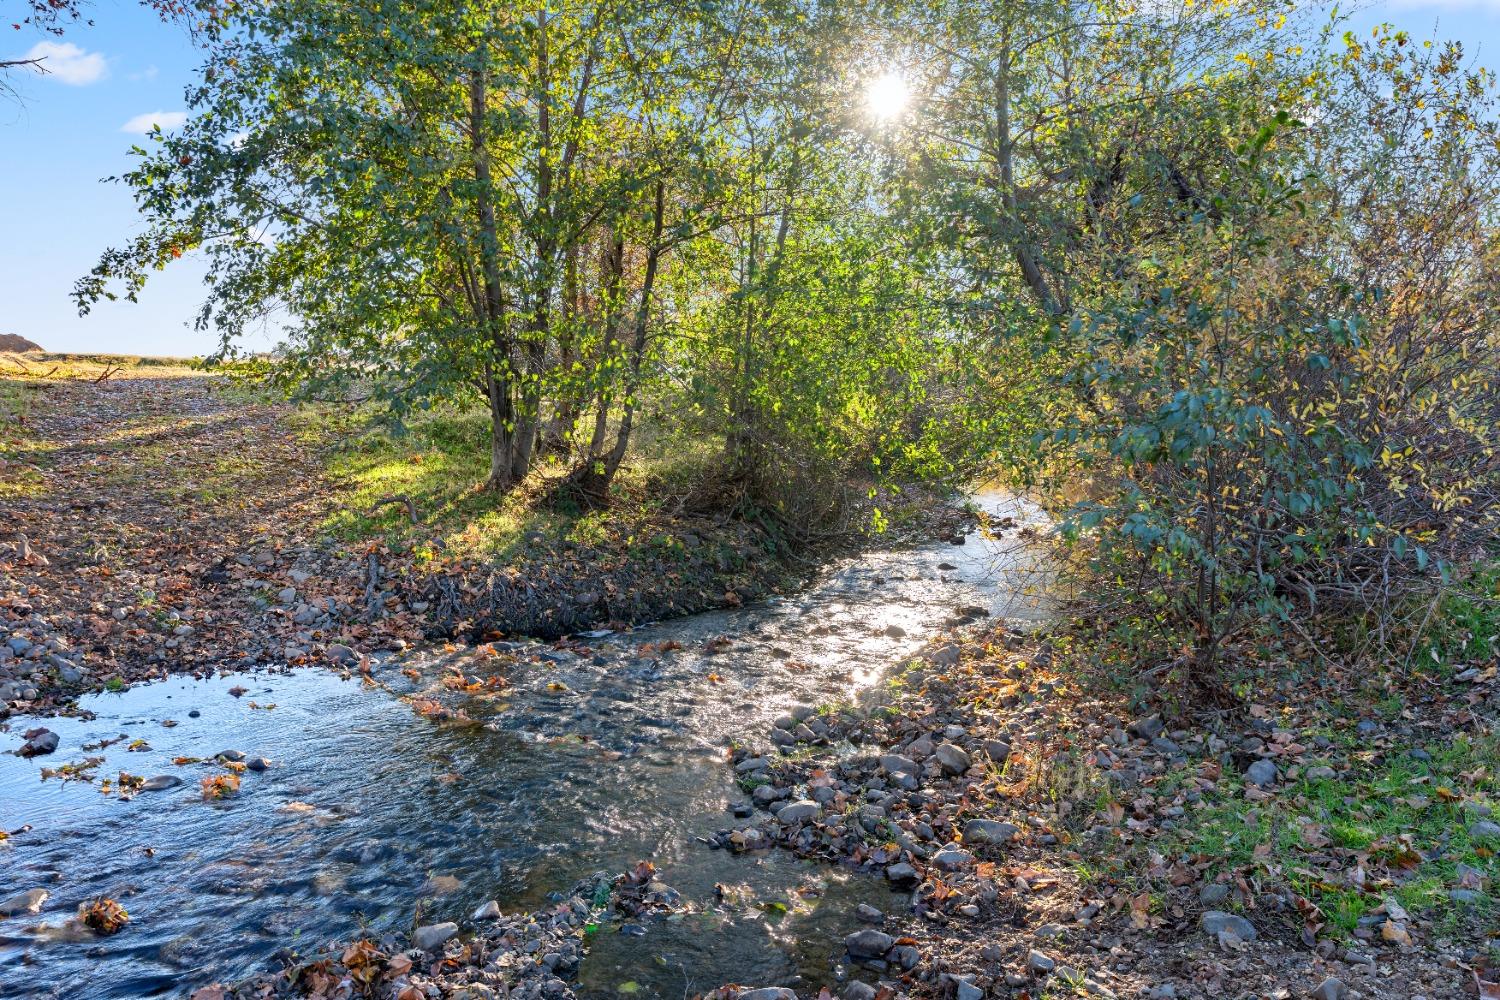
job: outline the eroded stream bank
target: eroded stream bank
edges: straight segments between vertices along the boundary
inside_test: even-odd
[[[1017,558],[1016,528],[1033,515],[1000,498],[988,498],[1005,529],[998,543],[973,534],[966,543],[870,554],[840,564],[795,598],[548,646],[437,649],[372,665],[371,682],[314,670],[176,679],[85,700],[94,718],[48,720],[61,743],[46,757],[0,756],[0,825],[19,832],[2,848],[7,893],[39,888],[50,894],[38,913],[0,921],[0,994],[49,997],[171,995],[210,981],[231,981],[267,968],[288,948],[305,953],[334,938],[466,917],[489,899],[507,911],[533,908],[597,870],[620,871],[649,858],[691,905],[680,917],[594,937],[579,977],[583,994],[678,996],[733,982],[813,987],[834,980],[836,956],[862,902],[890,907],[887,884],[807,864],[774,852],[734,858],[701,843],[745,797],[725,763],[725,747],[791,709],[849,699],[937,632],[986,615],[1035,616],[1036,567]],[[226,749],[270,760],[268,771],[244,773],[239,795],[204,802],[198,781],[220,770],[207,761]],[[80,904],[104,894],[122,902],[132,919],[119,935],[95,939],[67,927]],[[181,777],[183,784],[120,801],[117,773]],[[93,782],[41,779],[41,770],[93,759]],[[31,723],[18,718],[10,725],[13,744]],[[437,718],[459,710],[472,724]]]

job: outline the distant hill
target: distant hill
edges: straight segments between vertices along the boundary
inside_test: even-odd
[[[39,345],[25,338],[15,334],[0,334],[0,353],[12,353],[39,352],[43,350]]]

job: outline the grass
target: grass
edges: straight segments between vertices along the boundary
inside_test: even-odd
[[[1492,881],[1500,878],[1495,852],[1500,844],[1475,842],[1467,831],[1478,815],[1461,807],[1463,799],[1492,803],[1500,786],[1491,772],[1500,742],[1492,735],[1477,739],[1460,736],[1431,751],[1432,760],[1419,760],[1397,750],[1383,756],[1353,751],[1354,766],[1336,778],[1302,779],[1282,787],[1272,801],[1246,803],[1239,780],[1221,781],[1218,794],[1183,822],[1175,848],[1182,853],[1214,861],[1206,875],[1256,868],[1281,881],[1320,907],[1331,930],[1344,935],[1354,930],[1360,918],[1391,899],[1413,913],[1421,912],[1440,920],[1456,907],[1448,898],[1461,864],[1485,873]],[[1354,861],[1366,872],[1363,886],[1348,878]],[[1326,864],[1334,850],[1344,853],[1336,864]],[[1479,907],[1484,912],[1494,912],[1493,899]]]
[[[436,556],[438,549],[452,556],[505,560],[519,558],[533,547],[613,544],[687,558],[688,548],[680,537],[665,528],[664,504],[655,499],[671,492],[669,483],[690,481],[692,464],[702,456],[635,454],[616,480],[614,500],[607,511],[591,511],[549,494],[567,469],[559,463],[543,460],[524,486],[498,498],[482,489],[489,470],[489,420],[482,410],[443,406],[416,415],[398,429],[380,422],[374,409],[308,405],[292,415],[292,428],[304,443],[325,449],[326,470],[341,489],[337,506],[322,527],[336,538],[350,542],[373,540],[394,546],[414,545]],[[414,525],[402,503],[382,503],[395,496],[412,501],[420,522]]]

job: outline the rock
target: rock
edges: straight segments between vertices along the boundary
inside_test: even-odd
[[[742,989],[738,996],[738,1000],[797,1000],[796,995],[792,990],[786,988],[772,987],[760,987],[756,988]]]
[[[53,753],[59,744],[59,737],[55,732],[42,728],[29,736],[18,752],[21,757],[30,757]]]
[[[899,965],[902,969],[910,971],[920,965],[921,957],[920,951],[911,945],[898,945],[891,950],[887,958],[893,965]]]
[[[736,772],[742,774],[765,770],[769,767],[769,761],[763,757],[752,757],[741,761],[735,765]]]
[[[1210,883],[1203,886],[1199,892],[1199,902],[1206,907],[1212,908],[1222,904],[1227,900],[1230,894],[1230,887],[1222,883]]]
[[[1046,938],[1059,937],[1065,933],[1065,929],[1061,924],[1053,923],[1047,923],[1036,929],[1035,936],[1041,938]]]
[[[7,917],[25,914],[33,914],[39,912],[42,906],[49,897],[49,893],[45,890],[37,888],[25,891],[4,900],[0,902],[0,917]]]
[[[984,744],[984,749],[992,761],[998,764],[1004,764],[1011,752],[1011,745],[1005,741],[992,739],[985,739]]]
[[[1361,720],[1356,726],[1356,730],[1359,735],[1367,737],[1377,735],[1380,729],[1378,724],[1370,720]]]
[[[352,648],[344,644],[335,643],[329,645],[326,649],[327,658],[336,663],[351,664],[358,660],[358,656]]]
[[[156,791],[165,790],[179,786],[185,783],[181,777],[174,775],[158,775],[146,779],[139,788],[143,791]]]
[[[913,866],[905,862],[900,862],[887,867],[886,872],[887,878],[894,883],[901,885],[913,883],[918,880],[918,873]]]
[[[280,590],[277,595],[279,603],[286,605],[290,605],[296,600],[297,592],[294,587],[287,587]]]
[[[985,994],[983,990],[976,986],[968,978],[954,977],[956,1000],[982,1000]]]
[[[1133,721],[1128,728],[1130,734],[1139,738],[1149,741],[1160,735],[1166,729],[1160,715],[1152,715]]]
[[[1322,981],[1310,994],[1316,1000],[1342,1000],[1346,995],[1346,988],[1343,982],[1337,978],[1330,976]]]
[[[477,921],[495,919],[499,917],[501,912],[497,901],[493,900],[487,902],[474,911],[470,918]]]
[[[1256,940],[1257,934],[1255,927],[1243,917],[1221,911],[1210,910],[1203,913],[1200,919],[1200,926],[1210,937],[1216,937],[1221,933],[1226,931],[1246,942]]]
[[[1450,890],[1448,894],[1450,901],[1463,905],[1478,905],[1484,901],[1485,895],[1477,890],[1458,888]]]
[[[809,800],[800,800],[788,804],[780,808],[776,813],[778,821],[787,824],[802,822],[819,816],[823,808],[816,802]]]
[[[458,927],[456,923],[450,921],[418,927],[413,933],[412,938],[414,945],[424,951],[431,952],[439,949],[446,942],[458,934]]]
[[[1277,772],[1275,764],[1268,760],[1262,759],[1254,761],[1247,769],[1245,775],[1247,781],[1254,785],[1264,788],[1273,786],[1276,782]]]
[[[894,937],[884,932],[873,929],[863,929],[848,936],[845,941],[846,949],[852,957],[866,959],[882,959],[894,944]]]
[[[971,844],[1000,844],[1007,843],[1014,839],[1020,831],[1016,825],[1006,822],[978,819],[967,821],[963,829],[963,842]]]
[[[243,762],[246,756],[244,752],[234,749],[222,751],[215,755],[216,759],[219,759],[232,762]]]
[[[765,784],[756,786],[751,793],[753,802],[761,808],[766,808],[779,799],[785,797],[786,793],[773,785]]]
[[[1500,838],[1500,824],[1489,820],[1481,820],[1472,824],[1468,830],[1468,834],[1471,839],[1493,839]]]
[[[969,770],[971,763],[969,756],[964,750],[950,743],[946,743],[936,746],[934,753],[946,774],[953,775],[961,774]]]
[[[271,763],[267,758],[256,756],[245,761],[247,767],[250,771],[263,772],[270,768]]]
[[[949,845],[932,856],[932,862],[940,869],[946,871],[954,871],[966,867],[974,862],[974,858],[972,854],[959,848],[955,845]]]
[[[1306,772],[1306,777],[1313,780],[1332,780],[1337,777],[1337,773],[1331,766],[1323,765],[1316,765],[1309,768]]]
[[[883,770],[889,774],[899,772],[909,774],[918,774],[918,766],[911,758],[896,754],[885,754],[880,757],[880,764]]]
[[[844,1000],[874,1000],[877,995],[876,990],[872,986],[856,980],[849,983],[843,994]]]
[[[1035,975],[1046,975],[1054,969],[1056,964],[1054,960],[1043,952],[1032,949],[1027,956],[1027,969]]]
[[[907,633],[905,629],[897,625],[892,624],[886,627],[882,633],[888,637],[898,639],[905,637]]]
[[[882,911],[869,904],[861,903],[856,909],[856,916],[862,921],[875,924],[882,924],[885,920],[885,916]]]
[[[948,644],[930,653],[927,658],[933,665],[941,667],[954,666],[959,662],[960,654],[959,646],[952,644]]]

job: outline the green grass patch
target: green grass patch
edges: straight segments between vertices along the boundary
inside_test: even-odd
[[[303,442],[324,449],[326,471],[342,489],[337,506],[322,527],[334,536],[349,542],[374,540],[393,545],[427,545],[436,537],[447,555],[504,560],[519,558],[530,548],[551,548],[561,544],[617,547],[627,552],[688,559],[690,547],[670,529],[660,498],[671,495],[674,483],[691,483],[702,456],[689,452],[659,454],[646,447],[632,454],[617,478],[611,507],[603,511],[587,510],[554,495],[553,488],[568,470],[560,461],[540,460],[526,484],[501,497],[485,491],[490,451],[488,413],[481,409],[442,405],[409,418],[399,429],[383,421],[375,407],[302,406],[291,418],[291,427]],[[404,503],[385,502],[397,497],[411,500],[420,523],[413,524]],[[641,436],[649,444],[650,430]]]
[[[1245,801],[1239,780],[1222,781],[1218,794],[1185,820],[1173,849],[1213,861],[1207,877],[1225,870],[1262,869],[1319,906],[1334,933],[1345,934],[1356,928],[1359,918],[1391,899],[1409,910],[1440,918],[1456,908],[1447,893],[1459,885],[1459,865],[1485,873],[1492,887],[1500,872],[1495,855],[1500,843],[1475,842],[1467,832],[1480,815],[1463,807],[1464,801],[1492,805],[1500,789],[1492,772],[1500,742],[1493,735],[1477,738],[1461,736],[1430,750],[1431,760],[1421,760],[1396,749],[1377,760],[1373,753],[1355,754],[1353,767],[1336,778],[1301,779],[1281,787],[1273,799],[1260,803]],[[1349,876],[1356,866],[1364,871],[1364,885]],[[1480,905],[1482,912],[1495,912],[1492,897]]]

